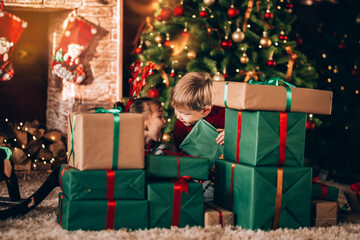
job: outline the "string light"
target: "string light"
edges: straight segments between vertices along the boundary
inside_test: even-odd
[[[322,58],[326,59],[327,56],[324,52],[322,55]]]
[[[331,83],[332,79],[331,81],[331,78],[328,78],[327,81],[329,83]]]

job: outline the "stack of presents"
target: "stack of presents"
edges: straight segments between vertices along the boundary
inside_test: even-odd
[[[198,121],[181,146],[185,153],[168,153],[164,155],[144,155],[143,118],[141,114],[127,113],[120,113],[115,110],[96,109],[92,111],[74,113],[69,116],[68,146],[70,151],[69,165],[63,165],[60,172],[61,192],[59,196],[58,221],[63,228],[69,230],[138,229],[195,226],[206,226],[215,224],[240,226],[247,229],[260,229],[293,228],[331,225],[336,224],[338,208],[337,198],[339,189],[327,186],[312,177],[312,168],[303,166],[304,161],[305,137],[307,113],[331,115],[332,92],[319,90],[290,87],[286,85],[277,86],[280,80],[272,79],[265,84],[253,84],[234,82],[214,82],[216,92],[215,105],[225,107],[225,142],[223,146],[216,145],[217,130],[205,121]],[[209,180],[209,169],[214,169],[214,201],[212,205],[204,204],[203,181]]]

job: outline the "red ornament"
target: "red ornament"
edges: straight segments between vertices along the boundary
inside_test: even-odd
[[[135,49],[136,54],[141,54],[143,51],[142,47],[140,46]]]
[[[172,70],[170,74],[170,77],[174,78],[176,75],[175,71]]]
[[[184,6],[182,5],[178,5],[177,7],[176,5],[173,12],[175,16],[180,17],[178,16],[183,16],[185,11]]]
[[[356,76],[358,73],[358,69],[357,68],[353,68],[351,72],[352,77],[353,76]]]
[[[157,16],[157,20],[161,21],[168,20],[171,18],[172,14],[172,12],[170,8],[166,7],[162,9],[160,15]]]
[[[288,10],[293,8],[293,4],[289,3],[287,3],[285,7],[287,10],[288,8]]]
[[[342,42],[338,44],[339,49],[345,49],[346,47],[345,43],[343,42]]]
[[[283,41],[287,40],[287,36],[285,34],[281,34],[279,37],[279,39]]]
[[[154,87],[149,90],[147,95],[152,98],[157,99],[161,98],[160,97],[160,94],[158,89]]]
[[[209,13],[207,11],[203,10],[202,11],[201,10],[199,14],[201,18],[205,18],[208,17]]]
[[[226,50],[226,49],[230,49],[232,46],[232,41],[229,39],[225,39],[225,40],[221,42],[221,47]]]
[[[164,43],[165,48],[166,47],[170,47],[170,41],[169,40],[165,40]]]
[[[303,43],[303,39],[299,37],[299,38],[296,39],[296,41],[298,45],[302,45]]]
[[[269,59],[267,63],[268,65],[268,66],[272,67],[276,65],[276,63],[273,59]]]
[[[269,11],[268,13],[268,10],[265,14],[265,19],[268,20],[269,20],[273,18],[273,14]]]
[[[240,12],[239,11],[238,9],[232,6],[230,6],[232,7],[228,9],[227,14],[229,18],[234,18],[238,17]]]
[[[307,120],[306,125],[306,130],[313,130],[315,127],[315,123],[311,120]]]
[[[227,79],[229,78],[229,75],[227,73],[223,73],[224,78]]]

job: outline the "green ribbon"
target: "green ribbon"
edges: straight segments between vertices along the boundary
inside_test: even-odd
[[[227,109],[228,107],[227,102],[228,88],[229,82],[226,82],[224,92],[224,104]]]
[[[271,78],[263,82],[259,81],[255,81],[252,79],[248,82],[249,84],[266,85],[272,85],[279,86],[279,82],[283,82],[285,84],[284,87],[285,87],[287,92],[287,96],[285,112],[290,112],[291,108],[292,98],[292,94],[290,86],[291,87],[295,87],[295,86],[281,79],[277,78]]]
[[[6,159],[10,159],[12,155],[12,152],[10,148],[4,147],[0,147],[0,149],[4,150],[6,154],[5,160]]]
[[[95,107],[88,110],[88,111],[93,110],[97,113],[109,113],[113,114],[114,118],[114,127],[113,148],[113,152],[112,169],[115,170],[118,168],[118,156],[119,136],[120,118],[119,113],[120,113],[124,110],[120,107],[118,107],[108,110],[104,108],[99,107]],[[73,156],[73,164],[75,167],[75,158],[74,143],[73,134],[72,135],[71,144],[72,144]],[[72,133],[75,131],[75,125],[76,117],[78,113],[74,114],[73,119]],[[87,113],[85,112],[80,112],[83,113]]]

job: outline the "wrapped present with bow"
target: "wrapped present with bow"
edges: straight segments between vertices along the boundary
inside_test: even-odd
[[[145,171],[141,169],[106,170],[95,170],[81,171],[63,163],[61,166],[59,178],[61,191],[66,195],[69,200],[106,200],[104,199],[113,200],[145,200]]]
[[[61,192],[59,194],[59,200],[57,220],[63,229],[70,230],[84,230],[95,231],[113,229],[115,230],[125,228],[132,230],[144,229],[148,228],[148,200],[79,200],[77,201],[69,200],[66,195]]]
[[[144,169],[144,122],[142,114],[130,113],[122,113],[122,108],[116,108],[108,110],[101,108],[94,108],[88,111],[74,112],[70,114],[68,126],[68,141],[69,163],[72,166],[80,170],[140,169]]]
[[[275,167],[277,166],[255,167],[223,160],[216,160],[215,169],[214,203],[234,213],[235,215],[235,225],[248,229],[260,229],[267,230],[281,228],[297,228],[310,226],[311,196],[311,183],[312,169],[309,167]]]
[[[195,157],[187,155],[182,152],[178,153],[168,152],[170,151],[164,151],[164,155],[151,155],[149,154],[145,156],[145,164],[146,176],[152,177],[167,178],[174,178],[185,177],[187,176],[193,179],[202,180],[208,180],[209,163],[209,159],[203,158]]]
[[[314,200],[312,200],[311,205],[311,226],[321,227],[325,227],[332,226],[337,224],[338,210],[338,202],[336,201]]]
[[[299,112],[308,113],[329,115],[331,114],[333,93],[330,91],[302,88],[298,88],[291,84],[277,78],[272,78],[264,82],[251,80],[247,83],[227,81],[214,81],[215,93],[214,105],[240,110],[257,110],[287,112]],[[284,85],[280,85],[281,82]]]
[[[319,177],[315,177],[312,181],[312,199],[317,200],[322,200],[333,201],[337,201],[338,199],[339,192],[339,188],[329,186],[319,181],[320,179]]]
[[[186,177],[173,180],[172,182],[149,182],[147,185],[147,193],[149,204],[149,227],[152,228],[156,227],[161,228],[169,228],[172,226],[182,227],[191,226],[203,226],[204,220],[203,188],[201,183],[188,181]]]
[[[204,226],[210,226],[219,225],[222,227],[229,225],[232,226],[234,225],[234,214],[230,211],[220,207],[212,204],[210,205],[206,204],[204,207]]]
[[[259,111],[243,111],[225,108],[225,128],[224,151],[224,158],[229,160],[247,164],[253,166],[302,166],[304,159],[306,124],[306,113]]]
[[[349,185],[350,186],[352,191],[344,191],[344,194],[349,204],[351,209],[355,212],[360,213],[360,182]]]
[[[180,147],[185,153],[194,156],[206,158],[209,160],[209,167],[212,168],[214,164],[216,159],[218,159],[223,153],[223,146],[216,143],[216,139],[219,133],[214,126],[213,126],[204,119],[199,119],[186,137],[181,144]],[[203,150],[206,149],[206,151]]]

